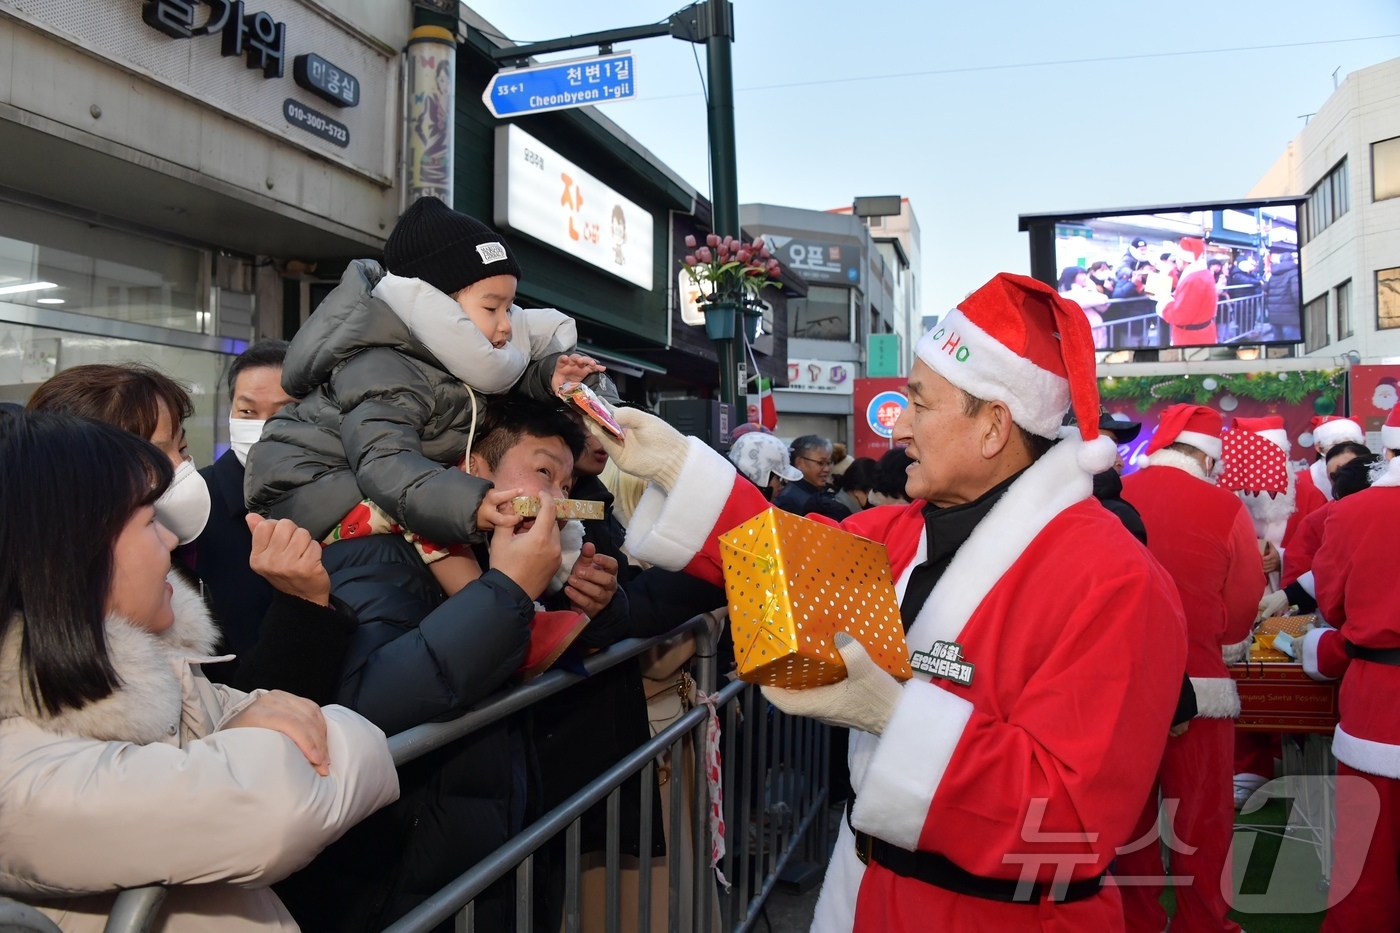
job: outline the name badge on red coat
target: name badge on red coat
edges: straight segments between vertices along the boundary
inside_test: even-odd
[[[929,652],[920,651],[913,654],[910,660],[911,667],[916,671],[920,671],[935,677],[947,679],[965,687],[970,685],[975,671],[975,665],[962,659],[962,646],[954,642],[936,641]]]

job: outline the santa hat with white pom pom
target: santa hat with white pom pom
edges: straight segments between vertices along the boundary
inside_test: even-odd
[[[1117,452],[1113,440],[1099,432],[1099,401],[1093,340],[1088,321],[1080,305],[1061,297],[1051,286],[1021,275],[1001,273],[969,295],[918,342],[917,357],[958,388],[980,399],[1006,403],[1014,422],[1034,436],[1056,438],[1065,412],[1072,408],[1084,444],[1076,455],[1080,467],[1093,475],[1111,468]]]

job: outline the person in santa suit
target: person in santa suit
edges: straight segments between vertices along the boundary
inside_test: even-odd
[[[1223,650],[1248,642],[1264,586],[1264,574],[1253,523],[1238,497],[1208,481],[1221,457],[1221,414],[1205,406],[1178,404],[1165,409],[1148,449],[1148,466],[1123,479],[1123,498],[1140,511],[1148,533],[1148,547],[1176,583],[1185,612],[1188,646],[1187,667],[1197,698],[1198,713],[1187,732],[1168,741],[1158,774],[1163,800],[1178,802],[1172,831],[1183,847],[1173,849],[1172,874],[1192,881],[1177,887],[1172,931],[1239,931],[1239,926],[1227,918],[1229,906],[1221,890],[1227,886],[1233,828],[1234,720],[1240,712],[1238,695],[1223,658]],[[1159,900],[1163,885],[1135,883],[1122,889],[1127,929],[1158,932],[1166,927],[1167,915]],[[1120,855],[1114,873],[1136,877],[1162,877],[1161,847],[1151,844]],[[1159,818],[1156,792],[1149,794],[1138,825],[1139,835],[1149,834]]]
[[[1340,719],[1331,749],[1337,760],[1335,860],[1323,933],[1400,930],[1400,708],[1394,700],[1400,693],[1400,615],[1396,611],[1394,540],[1400,521],[1400,458],[1391,457],[1390,442],[1400,442],[1394,435],[1386,441],[1388,466],[1371,488],[1335,502],[1329,509],[1322,541],[1313,562],[1318,610],[1332,627],[1316,628],[1283,647],[1298,656],[1306,673],[1318,680],[1341,680],[1338,700]]]
[[[1317,416],[1312,419],[1312,435],[1315,449],[1319,457],[1307,470],[1297,472],[1296,509],[1287,526],[1283,541],[1284,548],[1288,547],[1302,522],[1310,514],[1332,499],[1330,484],[1326,474],[1326,454],[1333,446],[1344,441],[1350,441],[1364,445],[1365,437],[1361,427],[1356,421],[1341,416]]]
[[[1191,261],[1182,272],[1171,295],[1158,300],[1157,314],[1172,327],[1171,342],[1173,347],[1211,345],[1218,343],[1216,323],[1217,285],[1214,273],[1207,265],[1204,257],[1205,243],[1201,238],[1183,237],[1179,242],[1181,252],[1191,255]]]
[[[1354,479],[1342,489],[1338,489],[1338,481],[1349,464],[1361,460],[1364,468],[1377,458],[1366,446],[1352,441],[1343,441],[1333,446],[1324,457],[1328,487],[1332,499],[1311,512],[1299,525],[1285,553],[1284,567],[1281,579],[1281,594],[1275,598],[1279,601],[1271,607],[1279,614],[1291,604],[1305,614],[1316,611],[1314,576],[1311,572],[1316,553],[1321,544],[1328,514],[1335,502],[1348,492],[1358,491]]]
[[[1002,273],[973,293],[920,340],[908,387],[910,402],[894,428],[894,442],[907,445],[909,505],[872,508],[846,519],[840,527],[887,546],[915,669],[936,653],[957,653],[967,664],[960,681],[917,673],[903,685],[874,664],[858,642],[841,633],[835,639],[849,676],[838,684],[798,691],[764,688],[779,709],[852,729],[849,754],[854,800],[846,813],[812,925],[820,933],[938,929],[946,931],[1121,931],[1124,925],[1118,888],[1102,880],[1118,849],[1127,843],[1153,781],[1179,694],[1185,663],[1185,624],[1175,586],[1152,556],[1092,496],[1092,475],[1112,466],[1114,443],[1100,434],[1092,338],[1080,308],[1037,280]],[[652,481],[629,526],[627,551],[638,558],[718,582],[723,576],[717,536],[761,512],[768,504],[720,455],[648,414],[620,408],[624,439],[603,441],[622,470]],[[1072,399],[1082,438],[1051,445]]]

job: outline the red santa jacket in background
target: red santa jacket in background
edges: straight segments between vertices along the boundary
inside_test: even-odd
[[[1290,546],[1284,551],[1281,587],[1290,586],[1312,570],[1316,553],[1322,542],[1324,526],[1329,510],[1333,503],[1327,502],[1320,507],[1312,511],[1298,526]]]
[[[1319,612],[1334,629],[1315,629],[1303,638],[1303,669],[1320,680],[1344,676],[1339,693],[1340,720],[1332,746],[1337,759],[1362,772],[1400,779],[1400,708],[1394,700],[1400,693],[1400,667],[1348,659],[1345,650],[1346,640],[1365,648],[1400,648],[1400,614],[1397,610],[1395,551],[1396,529],[1400,527],[1400,459],[1392,459],[1387,470],[1372,487],[1333,503],[1328,509],[1323,539],[1312,564]]]
[[[1218,342],[1216,323],[1217,290],[1215,277],[1202,260],[1198,259],[1184,271],[1176,286],[1173,296],[1160,310],[1160,316],[1172,326],[1172,347],[1186,346],[1211,345]]]
[[[850,817],[856,829],[907,849],[939,853],[974,875],[1049,882],[1072,861],[1074,881],[1100,876],[1129,837],[1153,783],[1181,685],[1186,650],[1181,605],[1165,572],[1119,522],[1092,499],[1091,477],[1076,463],[1078,443],[1063,441],[1021,475],[963,545],[908,629],[909,651],[927,651],[939,640],[958,643],[976,671],[968,687],[916,672],[881,737],[852,730],[850,764],[856,803]],[[960,895],[858,860],[851,829],[843,823],[811,928],[819,933],[924,929],[934,919],[944,931],[1122,931],[1120,895],[1112,885],[1086,900],[1059,905],[1014,904]],[[716,536],[768,508],[768,502],[721,457],[693,438],[672,498],[651,487],[638,505],[628,532],[629,554],[718,583],[723,577]],[[926,560],[927,538],[922,502],[867,510],[845,521],[842,528],[886,545],[901,599],[914,567]],[[1058,834],[1052,846],[1036,839],[1046,832]]]
[[[1320,459],[1305,470],[1301,470],[1296,473],[1296,509],[1289,521],[1283,540],[1283,548],[1290,547],[1302,523],[1311,513],[1321,508],[1331,501],[1330,484],[1327,480],[1325,459]]]
[[[1187,671],[1196,690],[1199,715],[1211,718],[1233,718],[1239,714],[1238,696],[1221,651],[1242,644],[1249,638],[1265,579],[1253,523],[1238,497],[1205,481],[1193,459],[1174,450],[1162,450],[1151,455],[1157,463],[1124,478],[1122,497],[1139,511],[1147,529],[1149,550],[1161,563],[1176,584],[1185,613],[1188,637]]]

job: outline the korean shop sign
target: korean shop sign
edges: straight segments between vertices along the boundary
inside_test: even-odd
[[[501,227],[525,235],[642,288],[652,290],[654,259],[652,213],[616,192],[513,124],[497,127],[494,221]]]
[[[483,94],[483,101],[496,117],[503,118],[635,98],[634,63],[631,53],[624,52],[563,62],[504,70],[492,77]]]

